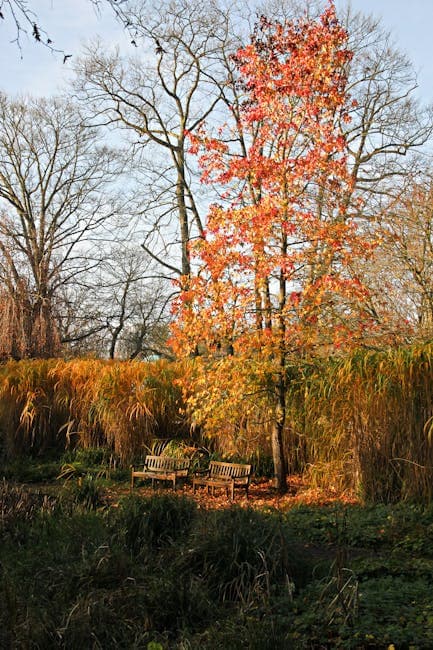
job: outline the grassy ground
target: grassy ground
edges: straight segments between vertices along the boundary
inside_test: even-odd
[[[189,485],[173,494],[169,488],[153,491],[144,485],[129,493],[127,472],[108,471],[102,458],[82,457],[63,462],[60,480],[58,463],[24,463],[4,468],[0,494],[0,648],[36,648],[144,648],[148,650],[226,649],[367,648],[433,648],[433,508],[408,504],[363,506],[350,496],[314,491],[293,478],[289,495],[276,500],[267,480],[254,483],[249,502],[239,495],[233,505],[223,496],[192,495]]]

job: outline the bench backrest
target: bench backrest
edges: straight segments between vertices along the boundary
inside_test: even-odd
[[[166,470],[170,471],[188,470],[191,463],[191,459],[187,458],[177,458],[165,456],[159,456],[147,455],[145,459],[144,469],[151,470]]]
[[[211,461],[209,465],[209,477],[211,478],[234,479],[236,484],[243,484],[248,485],[251,473],[251,465],[246,464],[230,463],[218,461]]]

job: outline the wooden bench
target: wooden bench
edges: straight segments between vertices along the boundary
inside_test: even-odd
[[[178,478],[187,478],[191,460],[187,458],[180,459],[166,456],[161,456],[147,455],[145,459],[143,470],[135,470],[133,466],[131,469],[131,490],[134,486],[134,478],[151,479],[153,488],[155,480],[172,481],[174,490],[176,490],[176,482]]]
[[[225,488],[227,496],[230,492],[231,500],[234,500],[234,488],[245,488],[247,499],[251,473],[251,465],[216,461],[211,461],[208,469],[203,472],[194,474],[193,479],[193,492],[195,493],[197,486],[206,486],[208,491],[211,487],[213,496],[214,490],[217,487]]]

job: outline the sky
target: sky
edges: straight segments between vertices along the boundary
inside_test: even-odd
[[[382,19],[382,26],[390,31],[399,50],[407,54],[413,64],[418,76],[419,90],[419,98],[426,103],[433,103],[433,43],[432,36],[433,14],[433,0],[351,0],[351,4],[354,10],[373,15]],[[348,4],[343,0],[336,0],[336,7]]]
[[[103,8],[99,14],[89,0],[28,0],[28,6],[33,8],[39,17],[39,23],[53,42],[53,47],[73,56],[63,63],[63,53],[56,53],[34,42],[33,37],[22,34],[20,41],[21,49],[16,46],[16,29],[10,20],[0,21],[0,89],[9,94],[19,94],[50,95],[60,91],[67,83],[72,74],[73,58],[79,55],[84,43],[98,36],[113,45],[117,44],[128,52],[133,49],[127,34],[117,22],[109,7]]]
[[[34,42],[31,37],[21,36],[21,52],[13,41],[17,35],[9,21],[0,21],[0,89],[9,94],[25,94],[46,95],[55,94],[66,84],[71,74],[73,58],[79,55],[83,43],[98,35],[111,44],[118,44],[127,54],[134,50],[127,35],[117,23],[109,8],[105,8],[98,16],[89,0],[32,0],[28,5],[34,7],[40,18],[40,22],[54,42],[54,46],[73,56],[63,65],[63,54],[54,54]],[[418,74],[420,100],[427,103],[433,102],[433,43],[432,39],[433,11],[433,0],[350,0],[353,8],[382,18],[382,23],[393,35],[398,48],[409,56]],[[336,0],[337,7],[347,4],[346,0]]]

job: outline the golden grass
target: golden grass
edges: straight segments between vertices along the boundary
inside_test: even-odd
[[[366,351],[306,367],[292,386],[288,399],[292,431],[297,432],[289,453],[299,457],[299,448],[303,450],[302,463],[318,483],[331,480],[340,488],[355,486],[366,499],[389,501],[404,498],[431,499],[433,486],[433,447],[432,443],[433,403],[433,348],[430,344],[376,352]]]
[[[51,447],[64,448],[70,446],[93,447],[106,444],[125,462],[137,455],[156,437],[172,438],[176,435],[185,435],[187,428],[181,416],[182,408],[182,398],[175,381],[178,365],[162,361],[150,363],[134,362],[109,362],[81,359],[70,361],[55,360],[11,362],[4,366],[0,378],[0,426],[3,433],[7,455],[11,456],[27,451],[39,452]]]
[[[212,408],[204,407],[207,378],[194,376],[200,372],[200,362],[109,362],[79,359],[70,361],[50,360],[10,362],[0,367],[0,442],[7,457],[12,458],[20,454],[44,452],[52,448],[108,446],[125,463],[147,452],[155,439],[187,439],[196,424],[195,440],[226,456],[243,456],[261,464],[269,454],[269,410],[265,403],[266,390],[250,396],[247,410],[240,389],[235,400],[221,383],[209,394]],[[377,351],[358,351],[350,356],[299,363],[290,368],[285,443],[291,474],[301,473],[312,486],[355,491],[366,500],[433,499],[433,344]],[[198,386],[193,404],[197,410],[187,410],[180,386],[186,386],[185,376],[192,378],[188,391]],[[220,406],[224,399],[228,400],[226,410]]]

